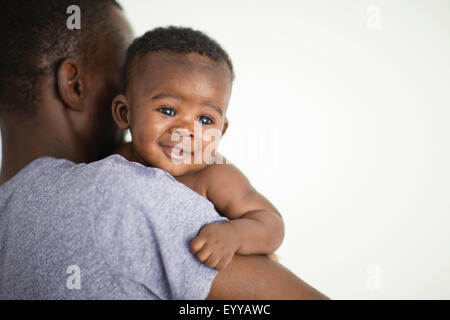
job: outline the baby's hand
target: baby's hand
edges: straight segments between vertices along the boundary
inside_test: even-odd
[[[230,222],[226,222],[218,224],[209,224],[202,228],[196,238],[191,242],[190,247],[192,253],[201,261],[205,263],[208,267],[217,269],[218,270],[223,270],[230,262],[235,253],[237,252],[240,247],[240,240],[236,230]]]

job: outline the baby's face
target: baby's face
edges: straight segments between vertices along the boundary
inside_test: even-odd
[[[231,93],[232,81],[231,73],[226,63],[214,61],[198,54],[179,54],[167,52],[155,52],[136,58],[126,95],[129,103],[129,124],[133,141],[133,153],[145,163],[162,169],[170,173],[174,176],[181,176],[202,169],[206,164],[208,153],[214,155],[216,146],[226,122],[225,114]],[[212,134],[212,138],[206,141],[205,134]]]

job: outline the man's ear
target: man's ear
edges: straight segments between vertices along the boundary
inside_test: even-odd
[[[229,123],[227,118],[225,117],[224,127],[223,128],[222,132],[222,136],[224,135],[228,127]]]
[[[84,89],[84,84],[83,80],[81,76],[81,71],[80,66],[74,59],[68,58],[61,62],[58,68],[57,73],[57,86],[59,94],[66,106],[73,110],[80,111],[83,109],[83,99],[85,94]]]
[[[121,130],[125,130],[129,128],[129,124],[130,108],[127,98],[124,95],[120,94],[113,99],[112,106],[112,112],[113,118],[117,125]]]

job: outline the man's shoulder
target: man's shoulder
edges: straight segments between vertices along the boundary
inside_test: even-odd
[[[125,294],[130,297],[189,298],[205,298],[216,273],[203,265],[189,252],[188,244],[205,224],[223,221],[210,202],[177,181],[165,171],[130,162],[117,154],[96,162],[77,164],[64,159],[44,158],[37,159],[18,174],[12,181],[1,187],[0,198],[0,233],[11,237],[2,249],[11,252],[33,252],[10,263],[9,272],[19,274],[21,278],[25,274],[34,275],[26,269],[29,264],[34,270],[45,267],[61,270],[61,262],[66,266],[74,263],[83,267],[85,277],[91,277],[90,288],[104,290],[95,287],[97,279],[105,279],[109,273]],[[116,285],[111,284],[103,288],[110,290]]]
[[[96,179],[111,180],[111,184],[97,183],[96,190],[96,207],[91,214],[97,245],[103,253],[105,260],[114,276],[120,278],[126,277],[137,283],[141,283],[157,296],[164,299],[185,298],[203,299],[207,294],[216,272],[204,266],[188,251],[188,244],[205,224],[226,221],[217,214],[212,203],[177,181],[169,174],[159,169],[149,168],[136,163],[131,163],[119,156],[112,156],[98,163],[100,173]],[[132,177],[131,182],[127,180],[122,183],[116,183],[122,179],[117,174]]]
[[[165,218],[171,217],[177,219],[193,211],[200,212],[208,218],[215,218],[216,213],[213,204],[200,195],[179,182],[167,172],[157,168],[147,167],[135,162],[131,162],[119,155],[113,155],[90,165],[88,170],[81,175],[83,180],[90,180],[85,187],[89,195],[93,194],[96,200],[94,204],[96,212],[104,212],[111,208],[119,209],[125,212],[138,211],[144,214],[148,219],[150,214],[153,219],[158,219],[166,214]],[[177,211],[184,212],[178,216],[168,213]]]
[[[174,185],[178,183],[170,174],[160,169],[151,167],[147,167],[135,162],[131,162],[119,155],[112,155],[104,159],[89,164],[77,165],[75,171],[71,173],[75,183],[92,192],[98,197],[105,196],[111,196],[110,201],[118,201],[122,196],[131,199],[136,200],[141,198],[148,194],[156,192],[166,192],[173,189],[179,189]]]
[[[105,183],[101,183],[108,186],[119,185],[126,187],[144,183],[148,184],[153,181],[157,181],[159,180],[169,182],[175,182],[176,180],[168,173],[160,169],[152,167],[148,167],[136,162],[131,162],[119,155],[115,154],[104,159],[88,164],[86,168],[80,168],[92,172],[93,175],[103,179]]]

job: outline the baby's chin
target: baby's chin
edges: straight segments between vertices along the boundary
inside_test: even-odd
[[[192,174],[194,174],[205,168],[208,164],[199,164],[169,163],[171,164],[166,164],[158,166],[161,169],[169,173],[174,177],[180,177]]]
[[[172,159],[163,153],[161,153],[149,152],[140,156],[145,163],[142,163],[145,165],[158,168],[163,170],[169,173],[175,177],[180,177],[188,175],[193,174],[200,171],[205,168],[208,164],[202,159],[197,164],[193,157],[189,159]]]

